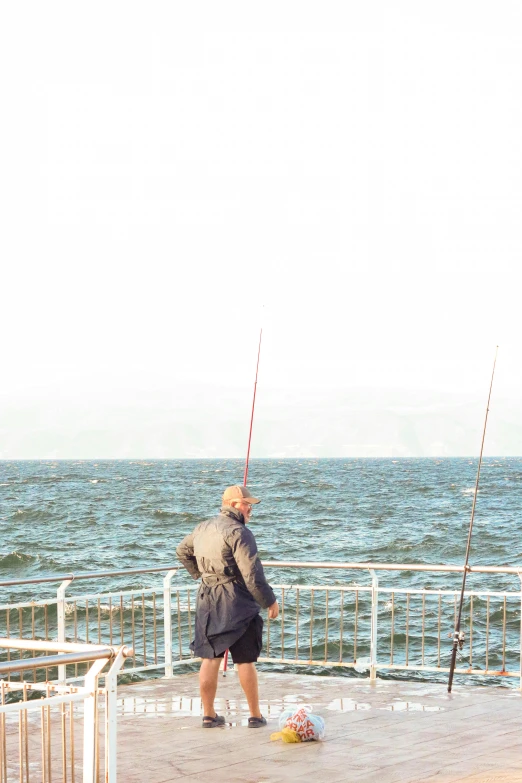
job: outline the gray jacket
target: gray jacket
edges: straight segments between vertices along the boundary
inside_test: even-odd
[[[257,604],[265,609],[270,606],[277,600],[265,577],[262,565],[257,554],[257,547],[254,535],[244,524],[242,513],[232,507],[225,506],[218,516],[201,523],[177,546],[176,553],[178,558],[194,579],[202,578],[203,583],[211,587],[235,581],[244,585]]]

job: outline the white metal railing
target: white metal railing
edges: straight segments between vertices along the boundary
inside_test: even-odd
[[[460,587],[440,589],[411,586],[404,576],[397,587],[384,583],[383,574],[397,572],[420,574],[460,574],[463,566],[447,565],[277,561],[263,563],[282,607],[279,620],[267,622],[262,662],[312,666],[353,668],[376,677],[377,671],[443,673],[447,671]],[[180,566],[163,568],[44,577],[34,580],[12,580],[0,584],[18,585],[62,580],[56,598],[0,606],[0,634],[39,637],[79,643],[122,644],[127,638],[134,649],[123,670],[136,672],[159,670],[171,678],[175,667],[194,661],[189,647],[193,633],[193,619],[198,583],[191,580]],[[520,677],[522,685],[521,649],[522,645],[521,590],[487,590],[483,588],[465,591],[464,623],[467,639],[456,673],[489,677]],[[68,596],[70,585],[84,579],[94,580],[163,572],[161,586]],[[520,576],[518,567],[470,566],[469,575],[481,574],[483,579]],[[74,681],[81,673],[79,665],[62,665],[56,679]],[[271,576],[274,572],[296,578],[307,572],[306,581],[273,583]],[[331,584],[315,583],[312,574],[326,571]],[[362,584],[356,582],[363,575]]]
[[[117,767],[116,745],[117,731],[116,717],[117,675],[129,651],[126,647],[114,648],[103,646],[5,638],[0,638],[0,649],[18,654],[40,652],[53,654],[0,662],[0,677],[7,675],[9,679],[0,681],[0,783],[18,780],[27,782],[38,779],[44,783],[49,783],[59,775],[63,781],[97,783],[102,778],[109,783],[116,783]],[[50,682],[45,675],[54,669],[65,671],[66,665],[88,664],[82,687]],[[99,725],[100,721],[98,677],[107,664],[111,666],[105,674],[105,686],[101,692],[104,696],[103,754],[100,749]],[[45,673],[43,681],[14,680],[12,676],[19,676],[28,671]],[[81,721],[81,743],[78,739]],[[83,706],[83,717],[79,712]]]

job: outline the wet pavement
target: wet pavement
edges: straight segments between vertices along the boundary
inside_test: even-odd
[[[522,781],[522,704],[520,692],[512,689],[460,685],[456,681],[452,695],[447,694],[445,685],[379,680],[373,685],[365,679],[259,672],[262,711],[268,721],[268,727],[254,730],[247,728],[248,710],[235,673],[231,671],[219,681],[216,711],[226,718],[226,726],[203,732],[197,673],[119,687],[118,710],[118,779],[124,783],[182,781],[191,782],[280,783],[298,780],[334,783],[349,782],[452,783],[459,780],[469,783],[513,783]],[[324,741],[292,744],[269,740],[272,732],[278,731],[278,716],[282,711],[304,703],[325,719],[326,733]]]

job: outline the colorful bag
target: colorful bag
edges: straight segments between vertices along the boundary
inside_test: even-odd
[[[297,706],[296,710],[286,710],[282,712],[279,718],[279,725],[280,731],[271,735],[271,740],[281,739],[285,742],[303,742],[323,739],[325,732],[325,726],[323,718],[317,715],[312,714],[310,705],[303,704]]]

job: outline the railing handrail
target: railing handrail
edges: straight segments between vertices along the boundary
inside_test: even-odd
[[[79,574],[68,573],[25,579],[0,581],[0,586],[2,587],[50,582],[74,581],[107,577],[122,575],[128,575],[158,572],[163,572],[177,569],[183,567],[178,563],[174,566],[170,565],[166,566],[145,568],[98,572],[91,572]]]
[[[357,562],[321,561],[263,561],[262,566],[269,568],[306,568],[352,570],[403,571],[462,573],[464,565],[438,564],[393,563]],[[132,575],[183,570],[182,565],[178,562],[174,565],[144,568],[74,574],[70,573],[51,575],[26,579],[0,581],[0,587],[4,587],[52,582],[75,581],[127,575]],[[510,566],[467,566],[468,573],[510,574],[515,575],[522,574],[522,565],[518,567]]]
[[[54,652],[59,654],[41,656],[13,661],[0,662],[0,674],[15,672],[32,669],[88,662],[105,659],[111,662],[121,652],[124,658],[132,655],[133,651],[128,646],[118,647],[106,645],[83,644],[26,639],[5,638],[0,638],[0,649],[42,651]]]
[[[345,562],[330,561],[326,562],[316,561],[262,561],[263,567],[278,568],[289,568],[293,567],[327,569],[367,570],[382,571],[408,571],[431,572],[463,572],[464,566],[460,565],[420,564],[405,563]],[[498,566],[468,566],[467,570],[471,573],[501,573],[517,575],[522,574],[522,564],[520,567]]]
[[[86,643],[64,642],[36,639],[29,639],[10,637],[0,637],[0,648],[10,649],[53,652],[60,653],[78,653],[96,651],[101,651],[106,655],[108,650],[112,650],[112,654],[116,654],[114,645],[105,645]]]
[[[82,780],[86,783],[94,783],[99,777],[100,748],[99,744],[98,677],[108,663],[110,669],[104,674],[105,686],[101,692],[105,694],[105,746],[104,750],[105,770],[104,780],[115,783],[117,778],[117,677],[126,657],[134,653],[128,646],[97,645],[35,640],[1,638],[0,648],[31,649],[41,649],[46,646],[54,651],[61,648],[65,653],[4,662],[0,663],[0,674],[54,667],[58,668],[60,684],[42,683],[46,695],[39,699],[27,699],[27,682],[16,683],[1,681],[0,728],[0,745],[4,762],[0,776],[4,780],[7,740],[5,712],[20,712],[18,746],[20,780],[29,778],[29,721],[22,716],[22,711],[41,710],[41,768],[45,779],[55,779],[51,769],[51,725],[50,708],[62,704],[62,758],[63,780],[67,779],[68,768],[74,778],[75,763],[74,759],[75,747],[73,728],[74,715],[71,707],[70,715],[71,723],[68,742],[63,705],[83,701],[83,737]],[[66,678],[67,664],[90,663],[88,670],[83,676],[83,687],[67,687]],[[11,690],[23,690],[24,701],[6,704],[4,696]],[[43,708],[49,709],[46,722]]]
[[[9,674],[15,672],[39,668],[43,668],[88,662],[104,659],[111,660],[114,656],[113,650],[110,647],[105,650],[93,650],[92,652],[72,653],[45,656],[0,663],[0,674]]]

